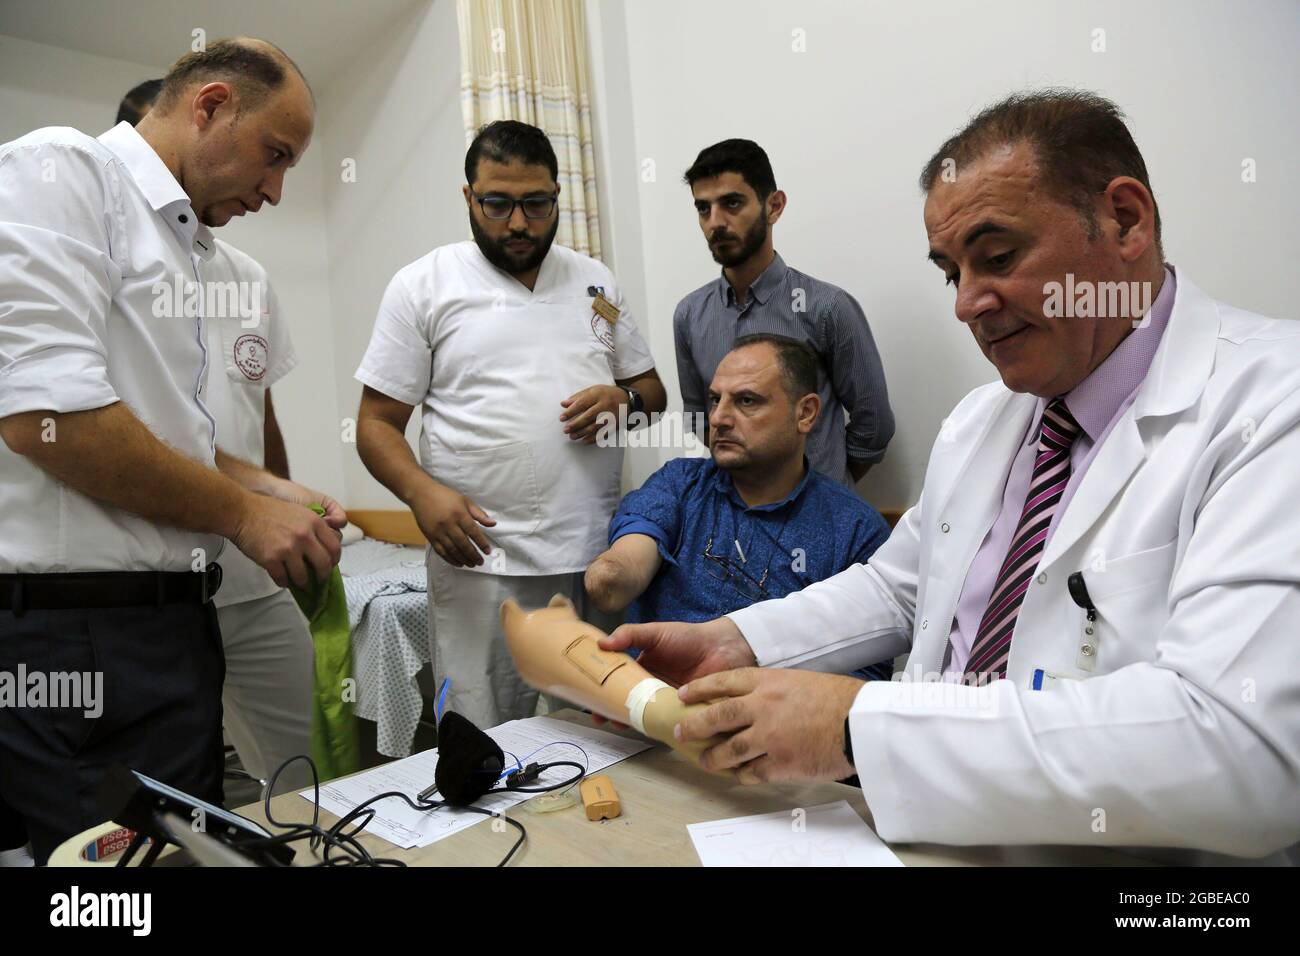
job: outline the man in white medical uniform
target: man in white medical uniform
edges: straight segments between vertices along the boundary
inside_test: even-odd
[[[236,548],[227,548],[222,554],[222,586],[215,598],[226,665],[222,695],[224,727],[246,771],[263,783],[290,757],[310,753],[314,657],[311,631],[290,592],[276,584],[269,574]],[[224,452],[288,480],[288,457],[272,404],[271,386],[294,368],[298,361],[280,306],[265,269],[254,258],[220,239],[214,239],[212,258],[202,265],[207,351],[211,358],[205,404],[215,420],[217,441]],[[147,81],[130,90],[120,105],[118,119],[136,125],[152,105],[162,81]],[[277,792],[311,784],[308,764],[296,760],[277,778]]]
[[[212,252],[211,229],[281,198],[284,176],[310,142],[315,112],[307,83],[285,54],[264,40],[217,41],[178,60],[166,77],[158,104],[135,130],[123,123],[96,139],[72,129],[47,127],[0,147],[0,574],[0,677],[76,675],[82,693],[42,706],[0,706],[0,842],[18,848],[26,835],[39,863],[64,839],[104,819],[97,793],[105,768],[121,763],[214,803],[222,799],[221,693],[224,665],[212,597],[221,583],[217,560],[228,538],[283,585],[325,575],[338,560],[344,515],[337,503],[222,452],[206,402],[208,362],[202,310],[175,300],[175,284],[197,283]],[[310,512],[309,503],[325,505],[325,519]]]
[[[222,562],[224,583],[215,599],[226,662],[223,702],[223,723],[246,771],[264,783],[290,757],[310,753],[314,662],[313,640],[307,622],[289,590],[277,584],[265,570],[236,549],[227,549]],[[213,257],[201,268],[209,290],[219,285],[251,290],[248,301],[260,313],[249,320],[239,309],[210,317],[207,326],[208,351],[214,362],[209,371],[208,404],[216,423],[217,440],[222,450],[288,480],[288,461],[278,429],[274,430],[270,388],[298,364],[279,303],[264,269],[254,258],[216,238]],[[304,761],[295,761],[277,779],[277,793],[311,784],[310,769]],[[261,289],[261,302],[254,302],[252,290]]]
[[[608,267],[552,242],[558,225],[556,157],[544,131],[517,121],[498,121],[480,130],[466,153],[464,195],[475,240],[440,247],[399,271],[387,287],[357,378],[365,385],[358,418],[358,451],[371,473],[409,506],[431,546],[428,558],[431,652],[436,680],[451,679],[447,706],[484,728],[533,713],[538,696],[516,674],[499,623],[499,604],[509,596],[526,606],[541,606],[558,591],[584,606],[583,570],[604,549],[606,528],[619,498],[622,456],[620,444],[596,441],[602,414],[662,411],[667,400],[652,359]],[[419,463],[402,434],[416,404],[424,405]]]
[[[880,835],[889,841],[961,844],[1086,844],[1168,848],[1281,861],[1300,839],[1300,672],[1296,668],[1300,594],[1300,512],[1294,501],[1300,458],[1300,324],[1257,316],[1213,300],[1162,256],[1159,218],[1143,160],[1115,105],[1090,93],[1051,91],[1014,96],[985,110],[938,150],[922,173],[930,257],[956,288],[956,313],[1002,377],[965,397],[942,425],[931,454],[921,497],[870,561],[780,600],[765,602],[701,625],[649,624],[624,627],[605,646],[642,646],[646,666],[681,684],[686,701],[726,698],[679,727],[684,740],[728,733],[704,758],[712,769],[734,768],[743,782],[858,776]],[[905,681],[868,683],[822,672],[860,666],[911,649]]]

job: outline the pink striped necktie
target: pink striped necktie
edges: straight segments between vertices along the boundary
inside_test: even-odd
[[[967,680],[973,683],[983,683],[1005,677],[1011,644],[1020,608],[1045,546],[1049,528],[1070,477],[1070,450],[1081,428],[1060,397],[1047,404],[1041,421],[1038,448],[1026,501],[1006,558],[1001,568],[969,654],[966,670]]]

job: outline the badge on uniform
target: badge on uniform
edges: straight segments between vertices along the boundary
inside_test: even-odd
[[[593,297],[592,308],[594,313],[607,321],[611,326],[615,326],[621,311],[605,297],[603,288],[596,286],[588,286],[588,294]]]

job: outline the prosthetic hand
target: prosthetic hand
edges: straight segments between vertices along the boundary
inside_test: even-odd
[[[706,708],[705,704],[683,705],[675,688],[654,677],[626,653],[605,651],[596,644],[603,632],[579,619],[572,602],[557,594],[545,608],[525,613],[513,599],[506,599],[500,610],[505,637],[518,672],[529,685],[611,719],[629,725],[649,737],[670,746],[697,762],[702,752],[725,738],[718,736],[706,740],[683,743],[674,739],[673,728],[685,715]]]

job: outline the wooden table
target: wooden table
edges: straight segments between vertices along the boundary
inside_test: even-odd
[[[611,821],[588,822],[579,801],[574,807],[545,814],[529,813],[521,803],[506,813],[527,827],[527,840],[511,860],[510,866],[700,866],[686,824],[813,806],[845,799],[869,825],[872,821],[860,789],[837,783],[741,786],[726,778],[704,773],[667,747],[658,746],[600,771],[610,777],[619,793],[623,815]],[[908,866],[1085,865],[1130,866],[1147,862],[1111,849],[1088,847],[956,847],[916,844],[890,847]],[[359,839],[373,855],[397,859],[411,866],[484,866],[497,864],[519,836],[513,826],[496,833],[489,819],[424,848],[404,850],[370,834]],[[272,800],[273,813],[279,821],[310,822],[311,803],[291,792]],[[273,831],[259,802],[236,811]],[[590,725],[590,716],[573,710],[560,710],[548,716]],[[322,809],[321,820],[326,827],[338,819]],[[311,863],[307,850],[300,847],[298,863]]]

